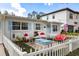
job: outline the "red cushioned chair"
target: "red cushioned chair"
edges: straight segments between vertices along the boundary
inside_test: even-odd
[[[39,32],[39,37],[42,38],[46,38],[46,36],[44,32]]]
[[[58,34],[57,37],[56,35],[54,40],[59,41],[63,41],[68,37],[66,35],[62,34]]]

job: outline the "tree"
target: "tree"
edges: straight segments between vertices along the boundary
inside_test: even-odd
[[[40,20],[40,15],[39,14],[36,16],[38,20],[39,18]]]
[[[4,15],[8,15],[8,11],[4,11]]]
[[[28,17],[31,18],[32,18],[32,14],[30,13],[28,13]]]
[[[32,14],[32,18],[36,18],[36,17],[38,13],[35,11],[33,11]]]
[[[38,16],[37,14],[37,19],[40,19],[40,16],[44,14],[44,12],[39,12]]]
[[[15,15],[12,11],[11,14],[12,16],[16,16]]]
[[[44,14],[43,12],[39,12],[39,13],[35,11],[32,11],[32,13],[28,13],[28,17],[31,18],[41,19],[40,18],[40,16]]]
[[[38,12],[34,11],[33,10],[32,15],[36,16],[34,15],[37,15],[37,13]]]
[[[40,15],[46,14],[43,12],[39,12],[39,16]]]
[[[0,13],[1,15],[1,10]]]

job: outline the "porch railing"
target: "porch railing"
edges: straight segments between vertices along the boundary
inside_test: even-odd
[[[56,44],[55,46],[51,46],[48,48],[40,50],[39,51],[35,50],[35,52],[30,51],[32,52],[29,53],[27,54],[24,54],[24,56],[64,56],[68,54],[70,52],[71,52],[76,49],[79,48],[79,37],[75,37],[77,38],[71,39],[69,41]]]
[[[3,42],[10,55],[15,56],[64,56],[68,54],[70,52],[71,52],[76,49],[79,48],[79,37],[76,38],[68,41],[66,42],[59,43],[53,46],[52,44],[49,48],[44,49],[46,48],[42,49],[33,51],[35,52],[30,51],[30,53],[24,52],[23,52],[12,42],[5,36],[3,36]],[[32,50],[32,49],[31,48],[31,50]]]
[[[26,54],[28,52],[22,52],[19,46],[15,45],[12,41],[5,36],[3,34],[3,43],[8,52],[10,56],[21,56],[25,53]]]

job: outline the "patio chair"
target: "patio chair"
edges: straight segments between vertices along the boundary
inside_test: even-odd
[[[54,40],[58,41],[62,41],[66,40],[67,36],[63,34],[59,34],[55,36]]]
[[[39,37],[42,38],[47,38],[45,33],[43,32],[39,32]]]

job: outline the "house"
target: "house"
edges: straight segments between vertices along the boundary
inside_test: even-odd
[[[3,39],[2,36],[4,35],[12,40],[14,40],[17,35],[20,34],[28,33],[31,37],[32,36],[34,35],[34,31],[40,31],[45,32],[47,36],[51,34],[54,35],[55,33],[55,35],[60,33],[60,25],[63,23],[59,22],[54,22],[56,21],[52,22],[45,20],[38,19],[40,20],[36,19],[29,19],[31,18],[17,16],[7,15],[0,14],[0,42],[1,44]]]
[[[58,22],[62,22],[63,24],[61,26],[61,30],[64,30],[69,32],[73,32],[77,30],[78,32],[79,30],[79,12],[73,10],[69,8],[64,8],[59,10],[58,10],[45,14],[40,17],[40,18],[44,20],[48,20],[52,22],[57,21]]]

